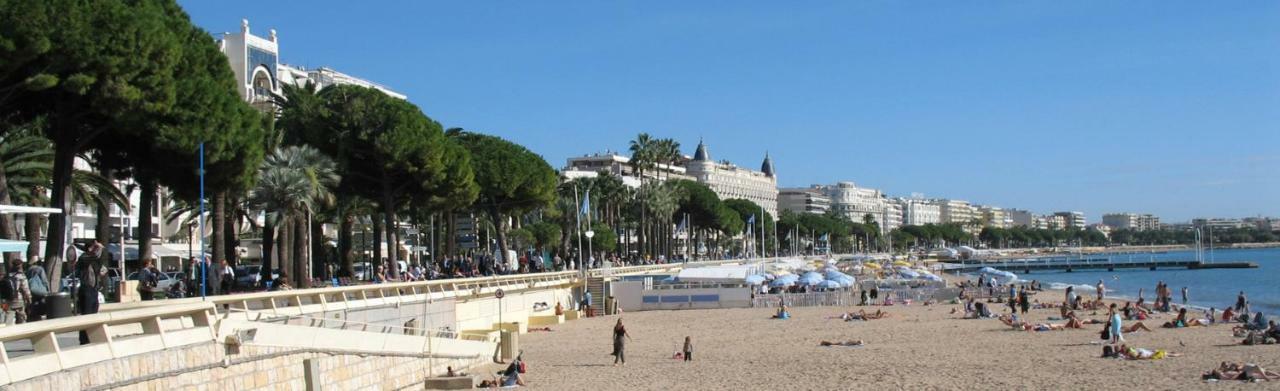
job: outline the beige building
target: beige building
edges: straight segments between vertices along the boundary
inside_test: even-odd
[[[940,214],[942,223],[947,224],[959,224],[967,226],[980,217],[979,212],[969,202],[961,200],[940,200]]]
[[[688,176],[701,183],[705,184],[722,199],[745,199],[760,205],[772,216],[778,216],[778,195],[777,180],[771,159],[766,153],[760,172],[734,165],[726,161],[717,162],[712,160],[705,144],[700,140],[692,159],[686,163],[685,168]]]
[[[797,213],[807,213],[822,214],[827,212],[831,207],[831,199],[825,195],[820,188],[811,187],[809,188],[785,188],[779,190],[779,206],[780,210],[785,210]]]
[[[1062,212],[1055,212],[1054,215],[1059,216],[1063,218],[1064,225],[1060,226],[1060,228],[1075,228],[1082,229],[1086,227],[1086,220],[1083,212],[1073,211],[1066,211]]]
[[[979,206],[979,211],[982,219],[986,226],[997,228],[1009,228],[1013,226],[1012,218],[1007,211],[1001,208],[992,206]]]

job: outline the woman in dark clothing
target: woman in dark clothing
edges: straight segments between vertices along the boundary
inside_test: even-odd
[[[1019,290],[1018,299],[1022,315],[1028,312],[1030,305],[1027,294],[1026,289]]]
[[[612,355],[615,356],[615,360],[614,365],[617,366],[620,362],[625,366],[625,339],[631,339],[620,318],[613,329],[613,351]]]

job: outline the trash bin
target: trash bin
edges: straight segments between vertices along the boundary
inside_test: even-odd
[[[71,295],[66,292],[58,292],[48,295],[45,300],[46,302],[47,318],[51,319],[55,318],[68,317],[72,316],[71,301]]]

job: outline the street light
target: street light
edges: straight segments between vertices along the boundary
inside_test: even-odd
[[[587,259],[589,263],[594,264],[593,255],[592,243],[592,239],[594,236],[594,231],[589,229],[584,234],[588,239],[587,243],[588,251],[588,255]],[[587,269],[588,268],[593,265],[588,265]]]

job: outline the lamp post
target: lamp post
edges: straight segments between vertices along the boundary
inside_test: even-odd
[[[588,249],[587,256],[587,262],[593,263],[592,260],[593,255],[592,244],[592,239],[594,236],[594,231],[589,229],[583,234],[587,237],[587,245]],[[592,265],[588,265],[589,268]]]

